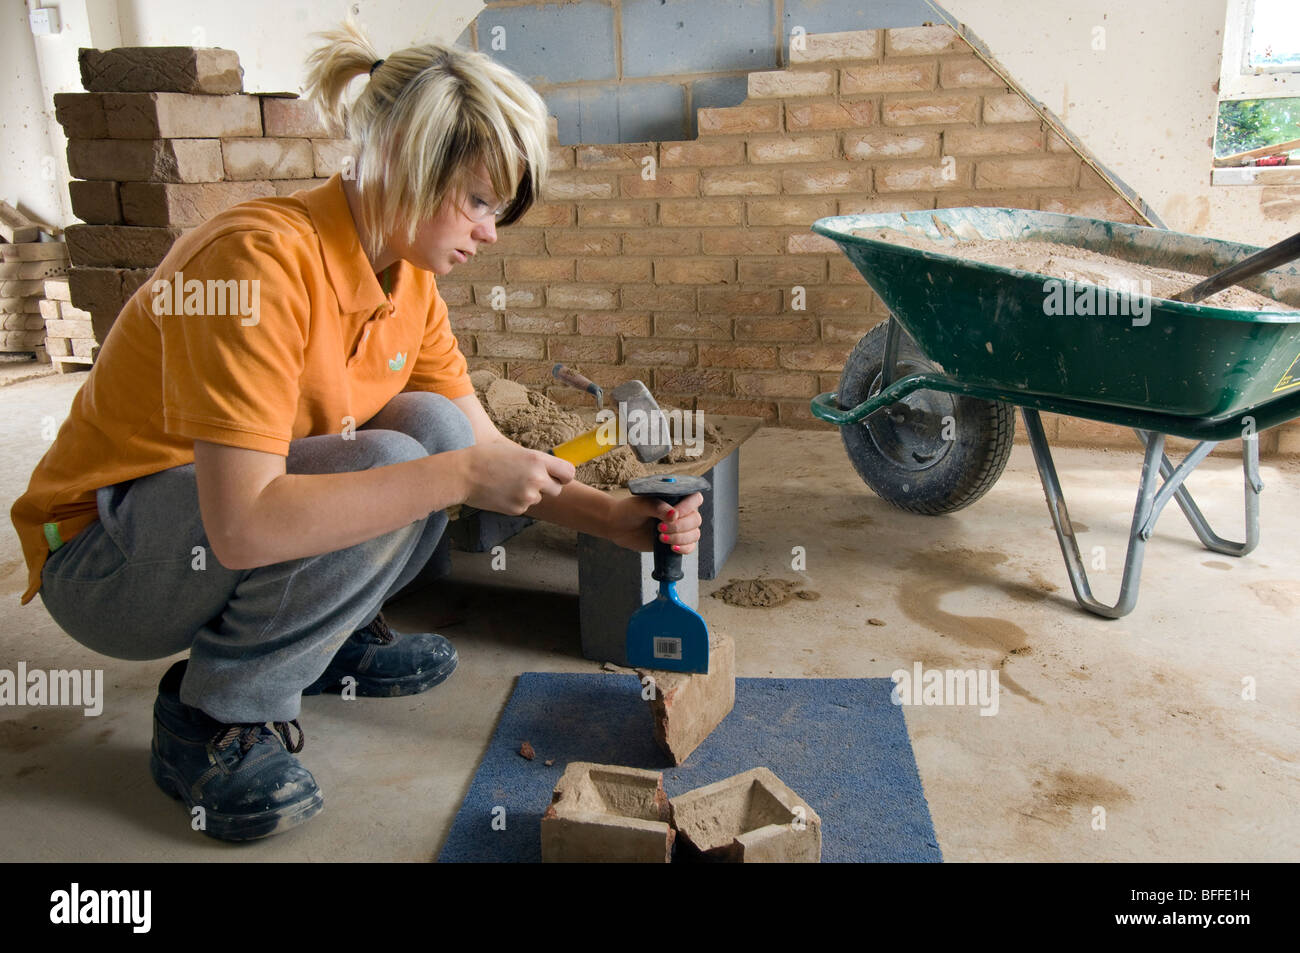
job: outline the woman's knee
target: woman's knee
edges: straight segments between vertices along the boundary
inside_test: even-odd
[[[441,395],[430,392],[406,392],[395,396],[384,409],[367,423],[366,428],[377,427],[407,434],[419,442],[429,455],[462,449],[475,444],[474,433],[467,417],[453,401]]]

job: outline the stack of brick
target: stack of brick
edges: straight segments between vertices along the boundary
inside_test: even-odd
[[[69,140],[70,195],[74,214],[86,224],[69,226],[66,233],[71,256],[70,305],[90,316],[93,340],[101,343],[122,307],[150,276],[178,237],[229,206],[256,198],[283,195],[319,184],[343,166],[348,145],[323,126],[311,105],[289,94],[243,94],[242,70],[233,51],[182,47],[81,50],[80,63],[84,92],[55,95],[55,114]]]
[[[538,388],[566,404],[583,397],[556,387],[549,375],[554,361],[575,364],[606,388],[635,377],[645,381],[662,402],[708,412],[747,414],[794,427],[810,424],[809,397],[836,388],[844,360],[861,335],[887,315],[884,307],[836,245],[808,229],[820,216],[969,205],[1022,207],[1136,221],[1130,205],[1042,120],[1026,97],[990,68],[960,36],[946,26],[809,35],[788,69],[749,74],[749,97],[738,107],[699,109],[696,141],[552,147],[554,173],[540,205],[472,260],[438,281],[471,364]]]
[[[76,307],[71,303],[69,282],[65,277],[44,281],[44,299],[40,304],[41,317],[44,323],[45,347],[49,358],[60,373],[94,363],[94,351],[100,346],[94,337],[92,315]]]
[[[6,203],[0,202],[0,352],[32,352],[41,360],[45,360],[44,338],[45,334],[42,305],[45,278],[66,274],[68,270],[68,247],[61,241],[41,241],[42,237],[51,238],[54,230],[34,222]]]

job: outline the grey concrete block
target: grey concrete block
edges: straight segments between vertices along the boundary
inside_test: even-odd
[[[744,76],[695,80],[691,85],[692,105],[690,120],[690,136],[694,138],[698,137],[696,110],[704,108],[721,108],[739,105],[748,97],[748,79]]]
[[[705,494],[701,513],[702,521],[700,542],[697,548],[699,559],[699,578],[711,580],[717,577],[736,544],[738,532],[739,470],[740,446],[733,450],[704,475],[712,487],[711,491]]]
[[[451,521],[445,536],[457,550],[476,553],[490,551],[493,547],[502,544],[536,521],[526,516],[510,516],[489,511],[465,511],[458,520]]]
[[[580,631],[582,653],[585,658],[627,665],[626,636],[628,622],[633,613],[657,595],[659,583],[651,578],[653,570],[653,553],[634,553],[606,539],[578,533]],[[682,603],[699,610],[699,548],[682,559],[683,579],[675,584]]]
[[[774,34],[774,5],[772,0],[622,0],[622,53],[624,76],[640,77],[691,72],[714,72],[742,69],[765,70],[777,67]]]
[[[481,11],[477,19],[478,48],[535,83],[557,83],[584,80],[615,79],[613,8],[608,4],[587,0],[576,3],[557,5],[490,7]],[[494,36],[500,36],[504,49],[494,49]]]
[[[550,113],[557,118],[558,138],[561,145],[614,143],[619,141],[617,97],[617,87],[603,86],[553,89],[542,94]]]
[[[934,9],[924,0],[871,0],[870,4],[858,0],[785,0],[783,22],[783,54],[789,63],[789,34],[795,26],[802,26],[807,33],[822,33],[891,28],[917,27],[936,20]]]
[[[644,84],[620,85],[617,92],[618,124],[618,142],[675,141],[687,138],[687,125],[685,109],[685,87],[679,83],[648,83]]]

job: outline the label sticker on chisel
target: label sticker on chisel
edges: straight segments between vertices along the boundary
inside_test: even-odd
[[[677,638],[654,638],[654,657],[660,659],[668,659],[681,660],[682,656],[681,649],[682,640]]]

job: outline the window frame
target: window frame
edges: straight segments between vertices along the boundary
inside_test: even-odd
[[[1253,20],[1256,0],[1228,0],[1224,34],[1224,44],[1221,62],[1219,100],[1233,100],[1294,97],[1300,95],[1300,66],[1285,66],[1254,68],[1248,66],[1248,26]]]

